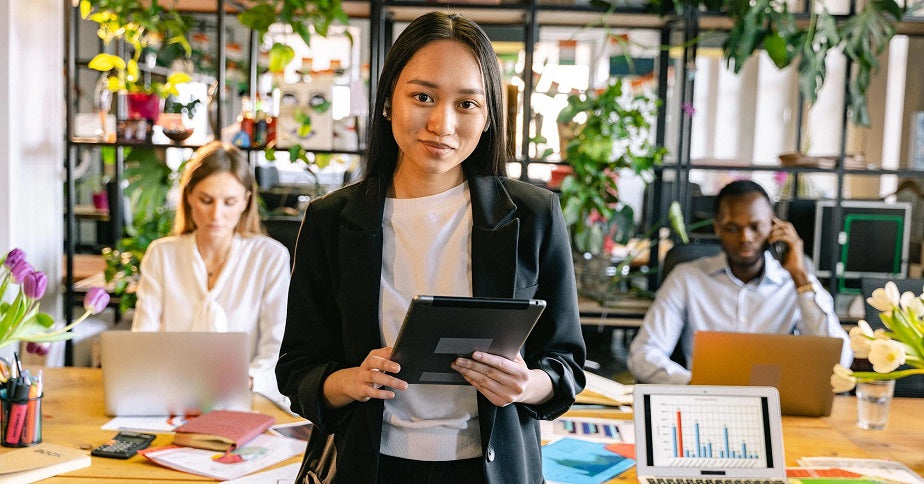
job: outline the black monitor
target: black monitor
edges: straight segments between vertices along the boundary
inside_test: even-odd
[[[834,243],[831,232],[834,200],[823,200],[816,203],[814,240],[812,256],[817,267],[816,274],[820,277],[837,276],[843,288],[845,280],[855,281],[862,277],[904,277],[907,272],[911,211],[910,203],[887,203],[880,201],[841,201],[841,232]],[[836,271],[832,271],[831,248],[838,250]]]

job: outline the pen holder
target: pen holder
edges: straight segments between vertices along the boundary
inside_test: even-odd
[[[42,442],[42,395],[17,399],[10,399],[5,389],[0,392],[0,445],[7,447],[25,447]]]

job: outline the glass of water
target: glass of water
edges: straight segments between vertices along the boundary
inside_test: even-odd
[[[888,422],[890,403],[893,395],[895,380],[875,380],[867,382],[859,382],[856,386],[858,419],[857,424],[861,429],[881,430],[885,428]]]

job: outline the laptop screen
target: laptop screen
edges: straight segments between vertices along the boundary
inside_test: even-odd
[[[768,404],[766,397],[717,395],[645,395],[646,427],[653,431],[646,443],[648,464],[654,466],[677,466],[708,467],[725,462],[729,465],[751,468],[773,468],[773,460],[769,436]]]
[[[786,472],[782,454],[781,420],[776,390],[769,387],[742,387],[638,385],[634,411],[636,423],[639,475],[701,477],[711,476],[734,477],[768,477],[782,475]]]

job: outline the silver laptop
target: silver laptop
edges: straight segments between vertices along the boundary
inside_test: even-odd
[[[247,333],[158,332],[108,331],[101,334],[101,356],[106,412],[109,416],[139,416],[194,415],[216,409],[251,410],[252,397],[248,372],[250,352]]]
[[[831,389],[830,380],[834,366],[840,359],[844,341],[839,338],[803,335],[698,331],[694,336],[690,385],[731,385],[774,386],[780,393],[781,410],[784,415],[830,416],[834,394]]]
[[[656,385],[636,385],[634,391],[634,422],[636,437],[637,472],[641,483],[704,482],[786,482],[786,472],[783,448],[781,418],[778,391],[772,387],[728,386]]]

